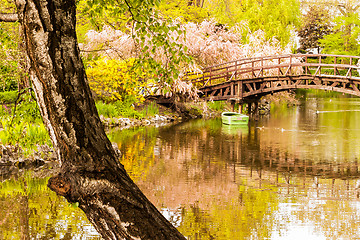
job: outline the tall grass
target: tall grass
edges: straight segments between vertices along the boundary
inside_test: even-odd
[[[153,113],[157,111],[155,107],[151,107],[148,110],[139,112],[135,110],[134,106],[134,102],[130,100],[126,100],[124,101],[119,101],[111,103],[97,102],[96,105],[99,115],[102,115],[109,118],[116,117],[132,118],[139,119],[143,118],[148,114],[152,114],[156,115]]]
[[[105,103],[101,101],[100,101],[96,103],[96,105],[99,115],[103,115],[105,117],[115,117],[119,116],[119,112],[117,106],[117,105],[110,103]]]
[[[159,108],[156,103],[151,102],[151,103],[144,108],[141,112],[141,114],[145,117],[151,117],[157,115],[155,114],[159,114]]]
[[[119,111],[120,116],[127,118],[130,118],[141,119],[144,117],[143,114],[135,110],[134,103],[134,101],[130,100],[125,100],[123,101],[119,101],[115,103],[118,111]]]
[[[0,132],[0,143],[4,145],[18,145],[28,153],[29,153],[37,149],[37,145],[42,145],[46,144],[51,146],[51,142],[47,131],[44,125],[42,124],[26,122],[25,121],[13,122],[9,118],[1,119],[1,124],[3,129]]]

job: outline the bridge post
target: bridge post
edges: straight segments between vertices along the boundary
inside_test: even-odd
[[[243,105],[243,100],[241,99],[236,98],[232,98],[227,101],[230,101],[231,107],[231,111],[234,112],[235,112],[235,104],[237,103],[239,104],[239,108],[238,112],[241,113],[243,112],[242,103]]]
[[[259,116],[259,107],[260,97],[256,97],[249,99],[245,100],[245,103],[247,103],[248,115],[250,115],[253,119],[257,121]]]
[[[237,95],[239,99],[243,99],[243,83],[242,81],[238,81],[237,91]]]
[[[231,106],[231,111],[234,112],[235,110],[235,105],[236,101],[234,100],[230,100]]]
[[[258,120],[257,118],[258,118],[259,113],[258,108],[259,104],[259,100],[256,100],[254,103],[254,111],[255,119]]]
[[[247,107],[249,116],[250,114],[251,116],[252,108],[252,102],[248,102],[247,104],[248,106]]]
[[[239,101],[239,113],[243,113],[243,101]]]

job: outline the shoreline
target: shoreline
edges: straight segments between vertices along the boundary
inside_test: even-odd
[[[10,179],[13,177],[19,177],[24,174],[28,170],[32,170],[32,176],[37,177],[47,177],[57,173],[60,167],[56,154],[52,147],[48,146],[47,144],[43,145],[37,145],[37,150],[27,156],[23,153],[25,152],[18,144],[14,145],[4,145],[0,144],[0,182]],[[178,123],[187,120],[175,114],[163,115],[156,114],[155,116],[146,119],[116,118],[107,118],[100,116],[106,132],[113,129],[128,129],[134,127],[151,126],[160,127]],[[112,144],[115,150],[118,154],[121,154],[116,144]]]

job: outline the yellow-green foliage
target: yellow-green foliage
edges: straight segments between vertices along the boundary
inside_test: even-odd
[[[135,60],[131,59],[121,61],[119,60],[101,58],[103,59],[96,60],[89,63],[89,67],[87,69],[87,73],[91,89],[97,94],[97,97],[107,102],[112,101],[129,99],[127,98],[135,99],[139,102],[144,100],[144,96],[141,94],[141,90],[145,88],[147,84],[146,75],[133,67]]]

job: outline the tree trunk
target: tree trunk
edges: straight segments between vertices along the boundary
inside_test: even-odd
[[[75,29],[75,0],[16,0],[16,4],[23,34],[30,66],[30,77],[44,123],[47,128],[61,164],[61,170],[60,174],[50,179],[47,185],[55,192],[73,203],[77,202],[88,218],[104,239],[185,239],[162,215],[148,200],[130,178],[120,163],[112,146],[106,135],[95,106],[87,80],[77,41]]]

